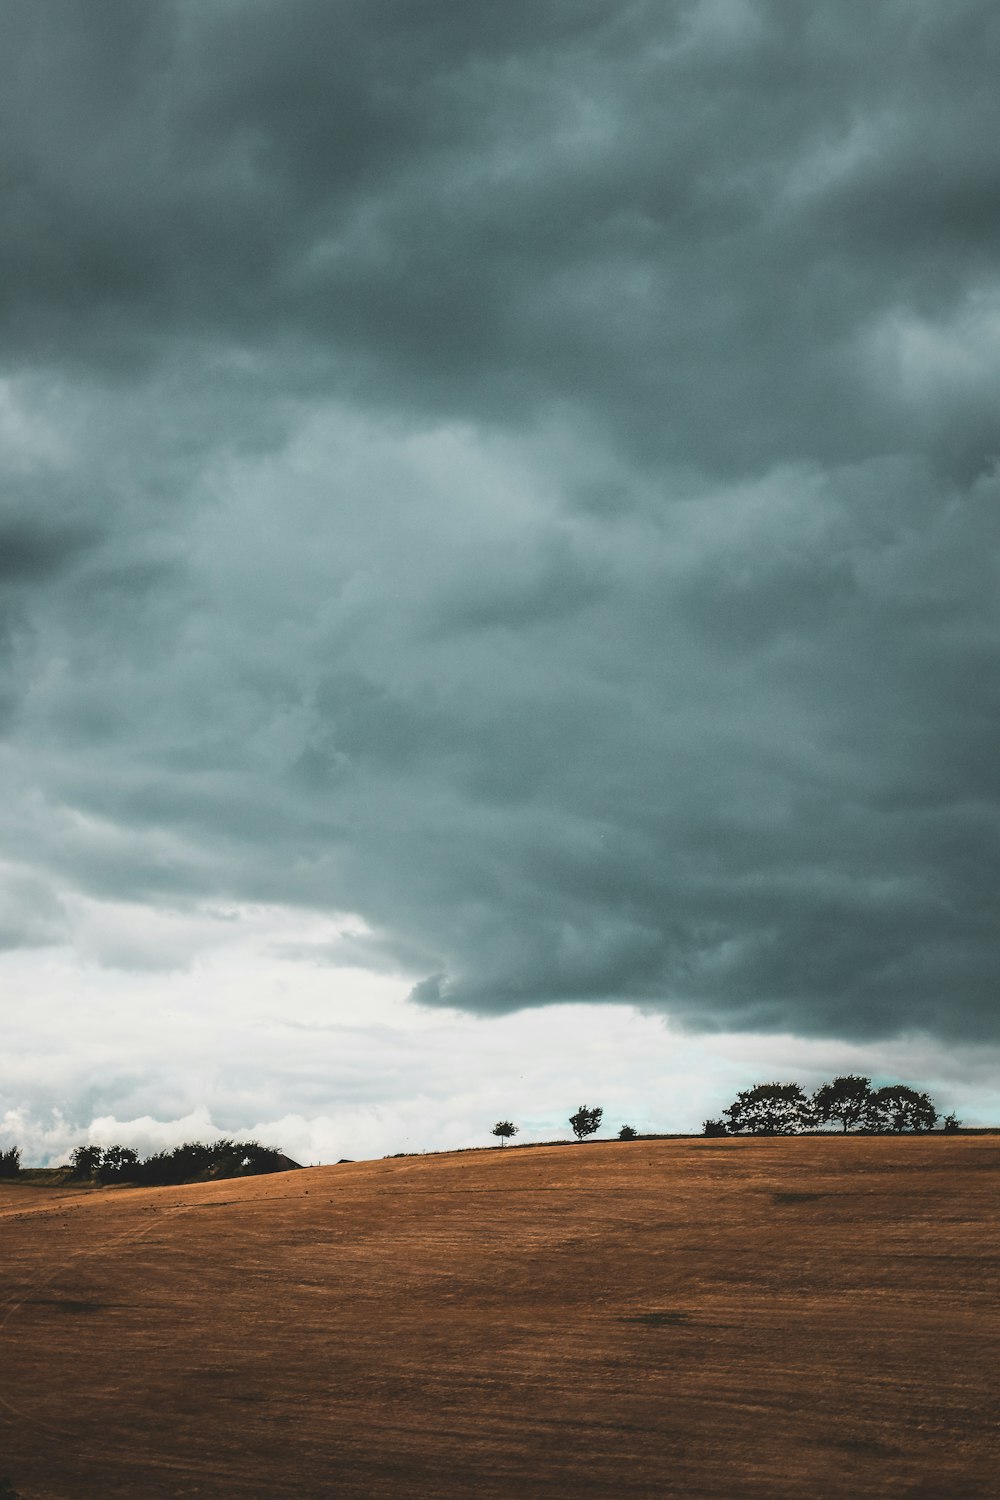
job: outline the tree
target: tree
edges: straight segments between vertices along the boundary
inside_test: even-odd
[[[255,1141],[243,1142],[238,1148],[239,1168],[235,1175],[262,1175],[278,1172],[281,1168],[282,1153],[275,1148],[265,1146]]]
[[[506,1145],[507,1141],[518,1133],[519,1127],[507,1120],[501,1120],[496,1123],[491,1132],[494,1136],[499,1137],[501,1148]]]
[[[101,1158],[99,1174],[102,1181],[121,1180],[132,1175],[139,1164],[138,1153],[133,1149],[116,1144],[106,1149]]]
[[[600,1107],[588,1108],[585,1104],[580,1106],[577,1112],[568,1119],[577,1140],[582,1140],[586,1137],[593,1134],[599,1129],[604,1110]]]
[[[894,1133],[907,1131],[920,1132],[933,1129],[939,1115],[929,1096],[904,1085],[887,1085],[872,1094],[865,1128]]]
[[[812,1096],[812,1106],[818,1122],[825,1124],[833,1120],[841,1121],[843,1132],[863,1124],[871,1106],[872,1093],[870,1079],[859,1075],[845,1075],[834,1078],[832,1082],[822,1084]]]
[[[729,1131],[724,1120],[717,1119],[708,1119],[703,1122],[703,1136],[715,1138],[728,1135]]]
[[[621,1127],[618,1135],[618,1139],[624,1141],[631,1141],[638,1138],[638,1132],[630,1125],[626,1124]]]
[[[949,1113],[944,1118],[942,1124],[943,1131],[946,1133],[958,1133],[960,1126],[960,1122],[957,1116],[953,1113]]]
[[[15,1145],[0,1154],[0,1178],[14,1178],[19,1174],[21,1167],[20,1148]]]
[[[89,1178],[95,1175],[101,1164],[102,1152],[100,1147],[92,1145],[76,1147],[71,1155],[71,1162],[74,1176],[78,1178]]]
[[[746,1130],[752,1134],[767,1135],[792,1135],[811,1124],[813,1119],[810,1103],[800,1086],[795,1083],[771,1083],[757,1085],[739,1094],[733,1104],[722,1113],[728,1117],[730,1132],[737,1133]]]

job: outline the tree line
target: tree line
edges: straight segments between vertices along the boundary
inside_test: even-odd
[[[117,1145],[104,1148],[92,1145],[76,1147],[71,1156],[74,1178],[102,1185],[125,1182],[143,1186],[177,1185],[201,1178],[223,1178],[270,1173],[282,1169],[283,1159],[279,1151],[255,1142],[240,1142],[224,1139],[210,1145],[197,1142],[183,1144],[168,1151],[164,1150],[142,1160],[133,1148]]]
[[[873,1089],[869,1078],[858,1075],[843,1075],[820,1085],[810,1097],[797,1083],[763,1083],[742,1091],[723,1113],[724,1118],[704,1121],[703,1134],[709,1136],[748,1134],[761,1135],[791,1135],[837,1122],[844,1132],[879,1134],[930,1131],[940,1122],[945,1133],[957,1132],[960,1123],[954,1113],[941,1117],[929,1095],[899,1083]],[[598,1131],[604,1110],[583,1105],[568,1119],[577,1140],[582,1140]],[[520,1130],[511,1120],[499,1120],[490,1131],[504,1147]],[[639,1132],[627,1124],[619,1129],[618,1140],[639,1139]]]
[[[873,1090],[870,1078],[859,1075],[843,1075],[820,1085],[810,1097],[797,1083],[761,1083],[741,1092],[723,1114],[724,1118],[704,1121],[703,1133],[712,1137],[729,1134],[790,1135],[836,1123],[840,1125],[843,1133],[892,1134],[933,1131],[940,1118],[944,1132],[956,1132],[960,1124],[954,1113],[941,1117],[929,1095],[904,1084],[891,1084]]]
[[[145,1186],[178,1185],[196,1180],[258,1175],[284,1170],[291,1165],[280,1151],[254,1141],[244,1142],[223,1139],[210,1144],[189,1141],[168,1151],[162,1150],[144,1159],[132,1148],[118,1144],[104,1148],[94,1145],[78,1146],[71,1154],[72,1177],[77,1181],[101,1185],[124,1183]],[[0,1179],[16,1178],[21,1170],[21,1152],[16,1145],[0,1153]]]

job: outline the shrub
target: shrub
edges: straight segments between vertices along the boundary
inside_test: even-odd
[[[4,1152],[0,1152],[0,1178],[14,1178],[19,1174],[21,1167],[20,1149],[15,1145]],[[2,1492],[0,1492],[0,1500],[2,1500]]]
[[[728,1128],[724,1120],[718,1119],[706,1119],[703,1124],[703,1135],[706,1137],[721,1137],[729,1134]]]
[[[638,1133],[634,1128],[627,1124],[621,1127],[618,1135],[618,1139],[624,1141],[631,1141],[638,1138]]]
[[[942,1124],[942,1128],[945,1133],[957,1133],[960,1128],[960,1122],[954,1113],[949,1113],[944,1118]]]

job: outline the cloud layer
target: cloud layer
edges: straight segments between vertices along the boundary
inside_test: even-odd
[[[998,1036],[998,430],[1000,295],[996,251],[1000,18],[992,5],[696,3],[513,0],[482,13],[452,2],[64,4],[9,7],[1,83],[6,201],[0,236],[0,768],[0,941],[10,950],[58,946],[136,976],[198,962],[183,923],[216,902],[274,903],[339,918],[324,961],[406,976],[419,1003],[490,1015],[557,1002],[630,1002],[693,1030],[782,1032],[863,1040],[915,1030],[955,1040]],[[100,935],[93,904],[138,914]]]

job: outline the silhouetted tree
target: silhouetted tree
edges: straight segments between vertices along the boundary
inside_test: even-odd
[[[175,1148],[171,1154],[184,1179],[195,1178],[208,1171],[215,1159],[215,1151],[213,1147],[201,1142],[187,1142]]]
[[[569,1122],[577,1139],[581,1140],[594,1133],[599,1129],[604,1110],[600,1107],[589,1108],[585,1105],[581,1105],[576,1113],[569,1118]]]
[[[871,1106],[872,1095],[870,1079],[859,1075],[845,1075],[834,1078],[832,1082],[822,1084],[812,1095],[812,1106],[819,1123],[828,1123],[832,1120],[840,1120],[844,1132],[863,1124]]]
[[[507,1120],[501,1120],[496,1123],[491,1132],[494,1136],[499,1137],[501,1148],[506,1145],[507,1141],[518,1133],[519,1127]]]
[[[281,1170],[282,1153],[273,1148],[262,1145],[255,1141],[241,1143],[238,1148],[239,1169],[236,1175],[263,1175]]]
[[[74,1176],[83,1179],[89,1179],[96,1174],[101,1164],[102,1152],[100,1147],[93,1145],[86,1145],[75,1148],[71,1155],[71,1161]]]
[[[718,1119],[706,1119],[703,1124],[703,1135],[707,1137],[720,1137],[728,1135],[729,1131],[725,1121]]]
[[[618,1135],[618,1139],[624,1141],[631,1141],[637,1139],[638,1133],[634,1128],[627,1124],[621,1127]]]
[[[762,1135],[793,1135],[812,1124],[813,1117],[810,1104],[801,1087],[795,1083],[770,1083],[757,1085],[739,1094],[733,1104],[722,1113],[728,1117],[730,1132],[737,1133],[744,1131]]]
[[[15,1178],[21,1170],[21,1157],[19,1147],[15,1145],[0,1154],[0,1178]]]
[[[933,1129],[938,1117],[937,1111],[929,1096],[904,1085],[890,1085],[873,1092],[866,1120],[866,1128],[894,1133],[902,1133],[906,1131],[921,1132]]]
[[[130,1179],[135,1175],[139,1160],[137,1152],[131,1148],[116,1144],[105,1149],[102,1154],[98,1171],[98,1176],[103,1183]]]
[[[949,1113],[944,1118],[942,1124],[943,1131],[946,1133],[957,1133],[960,1128],[960,1121],[954,1113]]]

